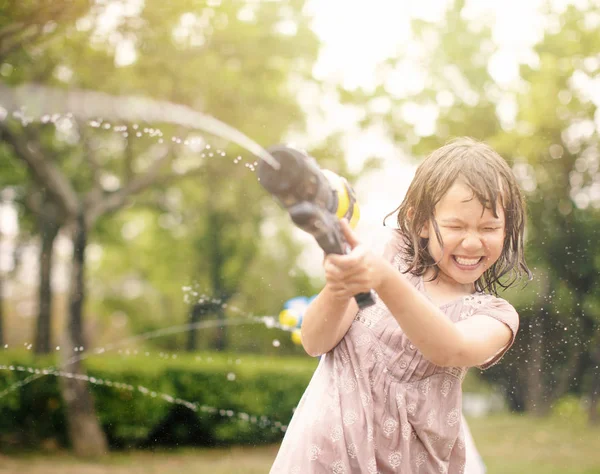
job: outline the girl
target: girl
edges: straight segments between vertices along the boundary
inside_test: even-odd
[[[514,177],[506,162],[487,145],[464,138],[452,142],[433,152],[419,167],[398,212],[398,227],[382,258],[364,249],[345,220],[340,223],[351,250],[347,255],[327,255],[324,261],[326,286],[305,312],[301,330],[303,347],[311,356],[324,355],[296,410],[270,473],[274,474],[345,473],[463,473],[465,464],[465,434],[461,421],[461,383],[469,367],[487,368],[496,363],[513,343],[519,324],[515,308],[496,295],[497,288],[511,285],[521,274],[531,276],[523,257],[524,203]],[[375,289],[376,304],[359,312],[352,295]]]

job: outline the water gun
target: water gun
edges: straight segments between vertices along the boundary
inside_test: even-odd
[[[350,250],[344,238],[339,221],[340,217],[347,219],[351,226],[355,226],[358,221],[360,214],[354,191],[345,179],[328,170],[321,170],[314,159],[302,151],[287,146],[277,145],[267,150],[279,165],[275,167],[263,160],[259,161],[257,169],[259,181],[264,188],[271,193],[288,212],[292,220],[298,227],[312,235],[325,253],[345,254]],[[355,299],[360,310],[374,304],[373,290],[355,295]]]

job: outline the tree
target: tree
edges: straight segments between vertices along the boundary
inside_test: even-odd
[[[300,13],[302,4],[296,2],[283,6],[276,4],[239,4],[199,9],[191,3],[181,2],[166,4],[146,2],[139,17],[133,16],[121,25],[122,38],[138,44],[138,58],[127,68],[114,68],[111,64],[116,47],[106,37],[98,44],[92,42],[97,31],[68,27],[66,35],[34,53],[43,60],[34,67],[45,69],[42,78],[54,82],[65,80],[72,86],[117,93],[151,94],[155,98],[199,106],[206,112],[227,116],[227,121],[234,126],[247,123],[248,106],[252,108],[254,118],[246,129],[267,143],[276,141],[290,125],[301,123],[302,115],[292,90],[287,89],[288,74],[306,75],[316,54],[316,41]],[[68,370],[80,375],[83,369],[77,359],[69,357],[72,350],[86,347],[83,335],[83,309],[85,298],[85,252],[88,238],[101,220],[129,204],[134,196],[146,196],[152,188],[161,189],[186,177],[211,171],[201,161],[189,167],[190,158],[199,152],[186,148],[185,130],[172,128],[166,123],[151,124],[153,132],[142,133],[135,122],[118,127],[124,135],[107,135],[104,129],[91,131],[76,117],[64,116],[57,119],[55,133],[38,133],[32,126],[21,127],[9,120],[0,124],[1,137],[12,149],[14,157],[26,164],[32,177],[56,210],[56,224],[70,229],[74,245],[71,275],[69,320],[62,350]],[[75,376],[62,381],[62,392],[67,408],[71,441],[78,454],[101,454],[106,447],[94,413],[93,403],[84,383]],[[279,33],[277,27],[283,20],[294,22],[296,34]],[[32,62],[29,55],[15,55],[7,59],[20,65],[19,71]],[[212,211],[206,215],[212,230],[226,214]],[[154,133],[171,135],[174,140],[166,143]],[[259,23],[248,20],[240,11],[245,8]],[[117,109],[120,98],[105,96]],[[215,261],[213,268],[221,272],[224,262]],[[208,71],[222,73],[218,82]],[[88,59],[84,64],[78,59],[83,51]],[[101,79],[97,73],[100,69],[109,74]],[[32,76],[19,74],[12,82]],[[249,82],[244,74],[251,74],[257,80]],[[262,51],[260,61],[253,55],[256,50]],[[213,281],[220,284],[222,276],[216,275]],[[199,34],[202,38],[201,44],[196,43]]]
[[[554,388],[545,399],[547,405],[568,390],[589,390],[591,421],[597,418],[598,374],[593,368],[597,363],[598,326],[600,314],[593,290],[598,284],[599,267],[591,243],[597,240],[600,202],[595,191],[599,131],[594,121],[598,105],[591,100],[584,82],[598,72],[594,62],[600,43],[595,28],[585,21],[591,15],[598,14],[599,6],[591,6],[585,11],[569,5],[561,14],[549,12],[549,17],[561,27],[555,31],[547,31],[542,40],[535,48],[538,65],[521,67],[521,76],[527,86],[518,97],[517,128],[504,136],[506,145],[512,141],[513,153],[526,156],[529,167],[525,177],[534,182],[529,197],[532,226],[530,251],[536,261],[548,269],[549,282],[545,301],[552,306],[561,305],[561,297],[571,303],[567,313],[573,316],[567,320],[555,311],[540,315],[537,324],[543,327],[554,324],[570,329],[570,338],[546,339],[542,346],[543,367],[550,375],[540,382],[543,391],[548,394],[548,387]],[[569,380],[555,383],[554,371],[561,367]],[[543,356],[548,350],[552,355],[548,358]],[[548,322],[548,314],[555,322]]]
[[[42,2],[9,2],[3,6],[3,14],[0,21],[0,63],[3,64],[5,80],[9,83],[27,80],[49,81],[47,61],[43,60],[39,62],[33,61],[35,57],[39,58],[57,37],[76,20],[91,10],[91,3],[87,0],[60,2],[43,0]],[[44,199],[44,189],[27,193],[28,198],[23,201],[30,215],[37,219],[38,233],[42,241],[40,248],[39,301],[39,310],[34,341],[34,351],[38,354],[49,353],[51,344],[51,309],[52,305],[51,274],[54,241],[63,223],[59,221],[58,211],[52,202]],[[15,65],[20,68],[15,71]]]

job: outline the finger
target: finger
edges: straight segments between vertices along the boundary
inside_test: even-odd
[[[328,258],[326,264],[324,268],[330,268],[333,272],[334,270],[340,279],[346,278],[354,273],[358,271],[357,268],[357,262],[355,258],[349,254],[348,256],[339,256],[337,255],[332,258]]]
[[[346,268],[350,263],[348,262],[349,258],[347,255],[330,254],[326,257],[325,262],[325,264],[328,265],[334,266],[338,268]]]
[[[323,263],[323,267],[325,270],[332,269],[340,269],[340,264],[344,262],[337,257],[341,257],[340,256],[336,254],[328,254],[325,258]]]
[[[327,260],[341,270],[347,272],[361,271],[362,265],[364,264],[366,256],[366,249],[360,243],[359,245],[346,254],[340,255],[332,254],[327,257]]]
[[[340,281],[344,280],[344,273],[340,267],[328,259],[327,259],[324,266],[324,270],[326,279],[330,281]]]
[[[361,243],[360,242],[357,236],[352,229],[350,225],[346,219],[340,219],[340,224],[344,237],[346,241],[349,245],[352,250]]]

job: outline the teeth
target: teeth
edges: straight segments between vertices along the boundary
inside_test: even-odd
[[[480,258],[471,259],[455,256],[456,261],[460,264],[469,266],[470,265],[476,265],[480,260]]]

